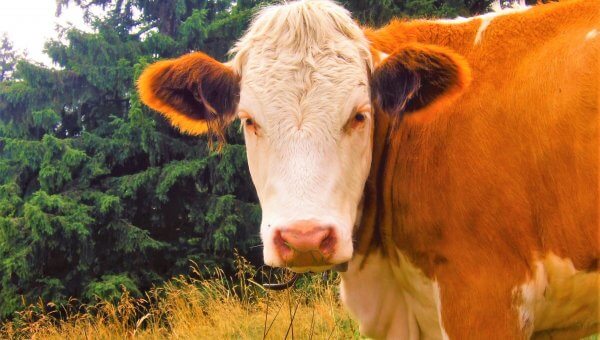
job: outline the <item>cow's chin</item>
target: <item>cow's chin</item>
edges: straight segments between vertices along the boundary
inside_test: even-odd
[[[331,264],[315,266],[303,267],[289,267],[289,271],[290,270],[296,273],[305,273],[309,272],[314,273],[320,273],[328,270],[332,270],[340,272],[344,272],[347,271],[348,266],[348,262],[342,262],[344,263],[335,264]]]
[[[306,273],[310,272],[315,273],[320,273],[334,268],[336,266],[332,264],[327,264],[329,265],[312,266],[300,267],[288,267],[288,269],[296,273]]]
[[[298,273],[305,273],[309,272],[316,273],[320,273],[329,270],[342,271],[346,271],[348,263],[351,259],[351,256],[344,256],[343,258],[337,257],[328,261],[309,263],[295,264],[289,263],[285,264],[280,262],[265,262],[266,265],[272,267],[285,268],[293,272]]]

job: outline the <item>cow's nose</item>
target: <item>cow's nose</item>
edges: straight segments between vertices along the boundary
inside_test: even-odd
[[[336,242],[335,232],[331,226],[324,225],[311,221],[300,221],[286,227],[276,232],[274,241],[278,254],[285,265],[291,267],[320,266],[328,264],[328,260],[333,254],[335,250]]]

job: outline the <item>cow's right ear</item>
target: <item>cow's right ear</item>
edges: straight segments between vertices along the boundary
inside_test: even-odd
[[[240,78],[231,68],[199,52],[194,52],[175,59],[156,62],[145,69],[138,80],[138,87],[141,100],[149,107],[159,112],[169,120],[171,124],[184,133],[195,135],[211,132],[222,135],[224,127],[235,118],[240,92]]]
[[[383,111],[395,117],[400,117],[406,114],[415,113],[415,117],[427,119],[429,112],[435,111],[435,108],[446,104],[455,98],[467,88],[471,80],[470,67],[463,57],[444,47],[414,43],[409,43],[399,48],[389,56],[385,55],[378,63],[371,80],[372,93],[374,100]]]

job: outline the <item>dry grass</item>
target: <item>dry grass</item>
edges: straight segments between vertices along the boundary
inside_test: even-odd
[[[210,278],[204,278],[195,270],[196,278],[180,277],[172,280],[162,287],[151,290],[142,298],[133,298],[126,290],[118,302],[103,301],[90,305],[83,305],[75,301],[65,306],[57,306],[40,302],[30,306],[18,315],[16,319],[0,326],[0,338],[15,339],[238,339],[342,339],[359,338],[357,327],[338,302],[337,279],[324,280],[318,275],[303,278],[297,288],[281,292],[266,291],[255,281],[256,271],[244,259],[238,259],[238,272],[235,279],[226,279],[221,271],[215,270]]]

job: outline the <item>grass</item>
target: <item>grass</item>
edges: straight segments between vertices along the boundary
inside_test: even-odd
[[[338,299],[338,277],[323,280],[319,275],[301,278],[296,288],[280,292],[266,291],[254,279],[257,275],[256,269],[241,257],[237,262],[238,273],[234,279],[227,279],[221,270],[215,270],[208,279],[195,270],[193,277],[180,277],[172,279],[163,286],[152,289],[142,298],[133,297],[125,290],[118,301],[98,301],[92,304],[82,304],[75,300],[61,307],[40,301],[27,307],[12,320],[0,325],[0,339],[197,339],[204,338],[227,339],[359,339],[358,327],[342,307]]]
[[[11,321],[0,323],[0,339],[182,339],[186,340],[197,339],[360,339],[358,327],[340,304],[338,290],[339,278],[335,275],[328,279],[322,279],[319,275],[305,276],[299,280],[295,288],[280,292],[267,291],[253,279],[258,276],[257,270],[241,257],[237,259],[237,272],[234,278],[226,278],[222,271],[215,269],[209,277],[202,276],[196,268],[191,277],[180,276],[171,280],[161,287],[154,288],[141,297],[133,297],[125,289],[117,301],[101,301],[91,304],[84,304],[72,299],[68,304],[59,306],[41,301],[28,306]],[[285,275],[276,275],[272,281],[283,282]],[[599,340],[598,334],[581,340]]]

